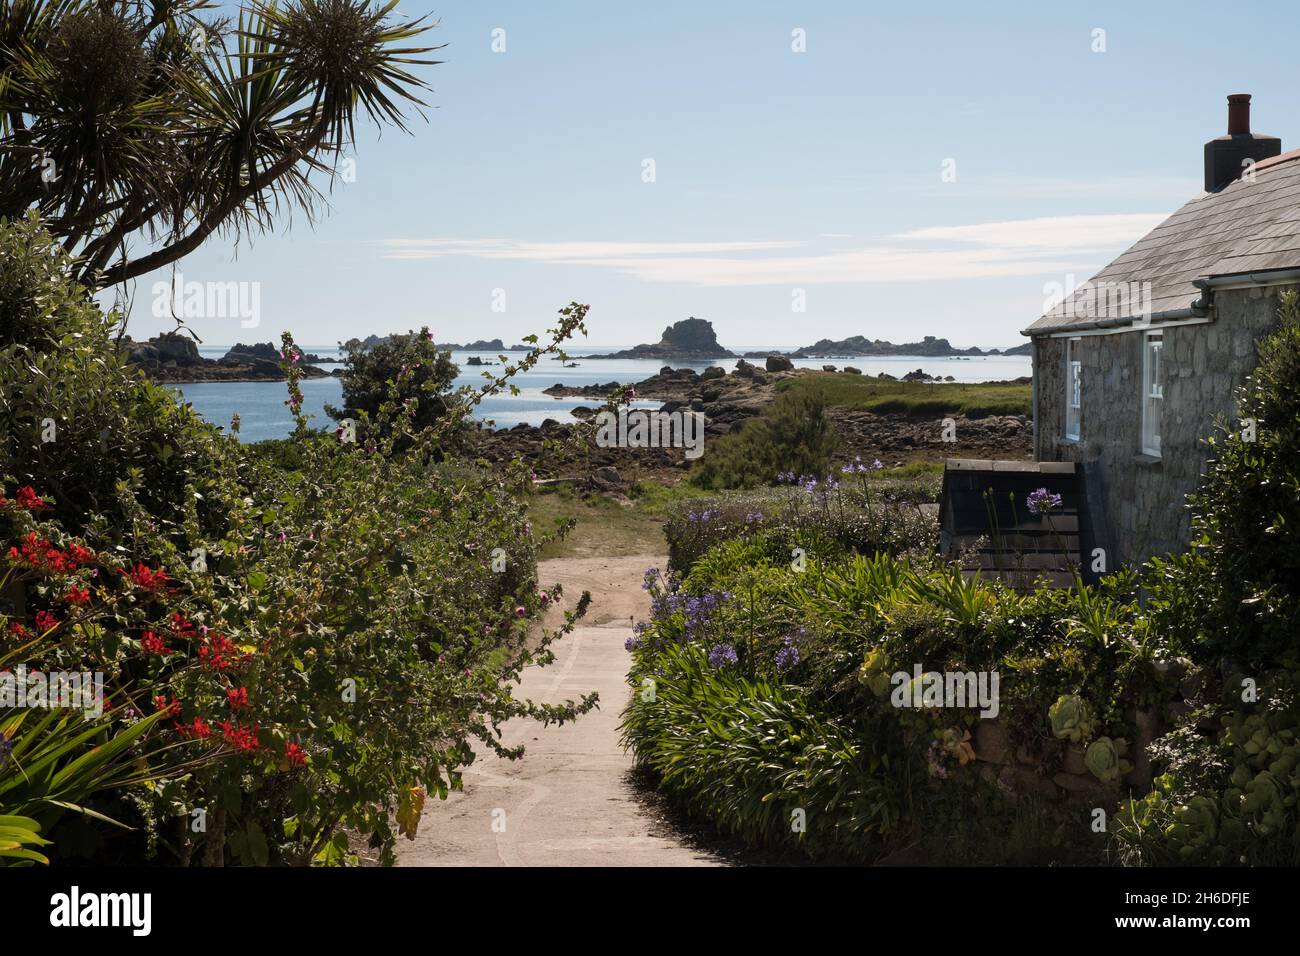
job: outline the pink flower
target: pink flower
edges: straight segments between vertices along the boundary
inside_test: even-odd
[[[520,606],[515,609],[515,612],[518,617],[523,617],[526,613],[526,609],[522,606]]]
[[[550,598],[547,592],[543,591],[539,591],[538,596],[544,605],[549,602]]]

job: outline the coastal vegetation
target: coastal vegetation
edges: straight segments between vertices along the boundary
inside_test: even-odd
[[[931,417],[963,415],[971,419],[995,415],[1032,415],[1031,385],[1027,382],[960,383],[918,382],[883,379],[842,372],[819,374],[815,378],[793,378],[778,384],[779,391],[794,393],[815,390],[824,395],[827,404],[837,407],[870,411],[880,414],[924,415]]]
[[[688,812],[757,847],[782,848],[823,860],[1006,864],[1295,864],[1300,861],[1300,742],[1300,624],[1294,544],[1300,440],[1295,394],[1300,383],[1300,303],[1293,293],[1283,299],[1281,328],[1259,346],[1260,364],[1240,395],[1244,418],[1261,431],[1221,423],[1205,485],[1191,501],[1197,538],[1191,551],[1105,576],[1099,585],[1019,590],[967,575],[933,553],[934,523],[909,519],[906,496],[882,494],[854,464],[831,476],[795,475],[785,490],[690,501],[666,524],[670,565],[646,571],[652,612],[629,643],[634,659],[622,731],[638,763]],[[953,700],[931,684],[929,675],[972,675],[971,696]],[[1001,679],[994,708],[975,688],[981,675]],[[1050,514],[1055,502],[1041,494],[1025,505]]]
[[[344,863],[353,858],[348,833],[364,834],[387,862],[399,832],[414,835],[424,801],[457,788],[473,742],[510,759],[523,751],[499,744],[498,727],[513,717],[560,724],[594,707],[592,695],[560,705],[533,704],[512,694],[523,668],[551,660],[550,646],[586,611],[585,595],[569,603],[559,628],[537,633],[532,619],[567,596],[536,577],[536,557],[547,536],[534,532],[521,495],[527,472],[484,469],[447,457],[445,435],[460,424],[468,408],[448,405],[446,415],[421,425],[416,419],[430,383],[399,369],[359,437],[313,430],[302,415],[298,348],[285,335],[281,355],[296,432],[264,453],[203,422],[168,390],[145,379],[111,343],[118,315],[100,313],[73,278],[70,258],[33,217],[0,228],[0,313],[15,320],[0,331],[0,561],[0,652],[5,673],[93,675],[104,684],[82,709],[50,709],[40,694],[0,701],[0,816],[24,821],[4,844],[10,861],[78,860],[188,864]],[[581,326],[586,308],[574,304],[562,314],[556,336]]]

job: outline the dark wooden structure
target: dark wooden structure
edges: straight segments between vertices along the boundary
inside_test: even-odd
[[[1097,543],[1092,530],[1082,466],[1073,462],[1045,462],[950,459],[945,462],[940,508],[940,551],[947,557],[960,563],[965,574],[999,579],[1017,590],[1031,590],[1042,580],[1057,587],[1072,587],[1077,571],[1088,584],[1097,581]],[[1029,495],[1041,487],[1062,497],[1061,506],[1042,516],[1031,513],[1028,504]]]

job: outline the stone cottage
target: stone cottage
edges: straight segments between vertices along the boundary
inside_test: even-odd
[[[1207,449],[1204,443],[1219,417],[1238,427],[1234,392],[1256,365],[1255,341],[1276,326],[1279,293],[1300,284],[1300,150],[1282,154],[1279,138],[1250,133],[1250,95],[1228,96],[1228,133],[1204,145],[1204,190],[1023,332],[1033,343],[1034,456],[1038,461],[1076,462],[1082,469],[1095,540],[1105,549],[1111,567],[1187,547],[1190,531],[1185,496],[1196,488],[1204,471]]]

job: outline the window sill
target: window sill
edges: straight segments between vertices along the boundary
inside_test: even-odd
[[[1148,467],[1157,468],[1161,466],[1163,462],[1161,456],[1154,456],[1147,453],[1139,453],[1133,457],[1134,463],[1140,467]]]

